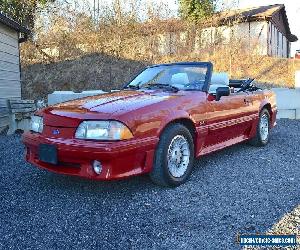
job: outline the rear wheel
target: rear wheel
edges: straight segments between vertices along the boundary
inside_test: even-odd
[[[270,114],[268,110],[267,109],[263,109],[260,114],[259,121],[257,126],[256,133],[255,137],[250,140],[249,142],[251,145],[258,146],[264,146],[268,144],[270,135]]]
[[[188,129],[184,126],[180,124],[173,124],[166,128],[162,134],[155,153],[153,168],[152,172],[150,173],[150,177],[153,182],[159,185],[172,187],[177,186],[183,183],[187,180],[191,173],[193,167],[194,155],[194,149],[193,138],[191,134]]]

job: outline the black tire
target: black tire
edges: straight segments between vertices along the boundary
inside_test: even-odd
[[[264,109],[260,112],[259,121],[257,125],[255,137],[249,140],[249,144],[259,147],[267,145],[270,139],[270,114],[268,110],[266,109]],[[261,128],[260,125],[264,116],[267,116],[268,120],[268,133],[266,139],[262,138],[261,132]]]
[[[191,173],[193,167],[194,159],[194,147],[193,138],[189,130],[184,126],[180,124],[172,124],[167,127],[163,132],[161,136],[155,153],[153,167],[151,174],[150,172],[150,177],[153,182],[161,186],[171,187],[175,187],[180,185],[187,181]],[[169,147],[172,141],[176,136],[183,136],[186,141],[190,151],[189,162],[186,169],[184,173],[181,177],[174,177],[170,172],[168,165],[168,161],[167,156]]]

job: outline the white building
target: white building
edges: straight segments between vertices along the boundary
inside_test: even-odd
[[[0,12],[0,130],[8,124],[8,116],[6,106],[6,99],[21,99],[21,91],[20,68],[20,60],[19,43],[25,41],[28,34],[29,34],[29,30],[23,27],[16,22],[6,16]]]
[[[264,6],[220,12],[215,14],[207,21],[198,26],[196,31],[191,31],[195,33],[194,40],[194,51],[196,52],[203,48],[211,48],[218,44],[232,44],[236,41],[245,45],[246,50],[253,51],[252,48],[257,54],[285,58],[290,57],[291,42],[295,42],[299,39],[291,33],[284,4],[275,4],[277,5]],[[165,32],[158,35],[158,52],[162,54],[170,54],[177,53],[180,48],[187,44],[191,45],[191,35],[180,19],[174,20],[163,22]]]
[[[238,40],[246,42],[247,45],[256,47],[258,54],[285,58],[290,57],[291,42],[295,42],[299,39],[291,33],[284,5],[282,4],[276,4],[276,5],[253,7],[254,8],[234,10],[217,14],[212,20],[213,27],[206,28],[203,32],[210,39],[216,39],[217,35],[221,34],[225,41],[229,42],[231,38],[237,38]]]

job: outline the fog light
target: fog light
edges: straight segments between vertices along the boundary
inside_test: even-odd
[[[94,159],[93,166],[94,172],[99,175],[102,171],[102,165],[99,161],[95,160]]]

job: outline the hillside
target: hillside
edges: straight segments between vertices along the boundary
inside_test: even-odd
[[[80,92],[84,90],[100,89],[105,90],[118,89],[147,64],[146,62],[140,62],[132,60],[119,59],[111,56],[95,53],[71,60],[67,60],[48,64],[35,64],[24,67],[22,71],[22,90],[23,98],[38,99],[46,98],[49,93],[58,90],[71,90],[76,92]]]
[[[77,92],[85,90],[100,89],[105,90],[118,89],[144,67],[153,63],[184,61],[213,61],[215,71],[224,71],[230,73],[232,78],[242,78],[253,77],[265,87],[294,87],[294,73],[296,69],[300,69],[300,60],[283,59],[279,59],[268,57],[253,57],[249,58],[245,57],[242,61],[237,58],[232,58],[231,67],[227,60],[221,54],[209,55],[170,56],[158,58],[152,62],[148,61],[138,61],[119,58],[103,54],[95,53],[69,60],[60,61],[53,63],[39,63],[25,66],[22,71],[22,92],[23,98],[38,99],[42,99],[46,98],[48,94],[56,90],[71,90]]]

